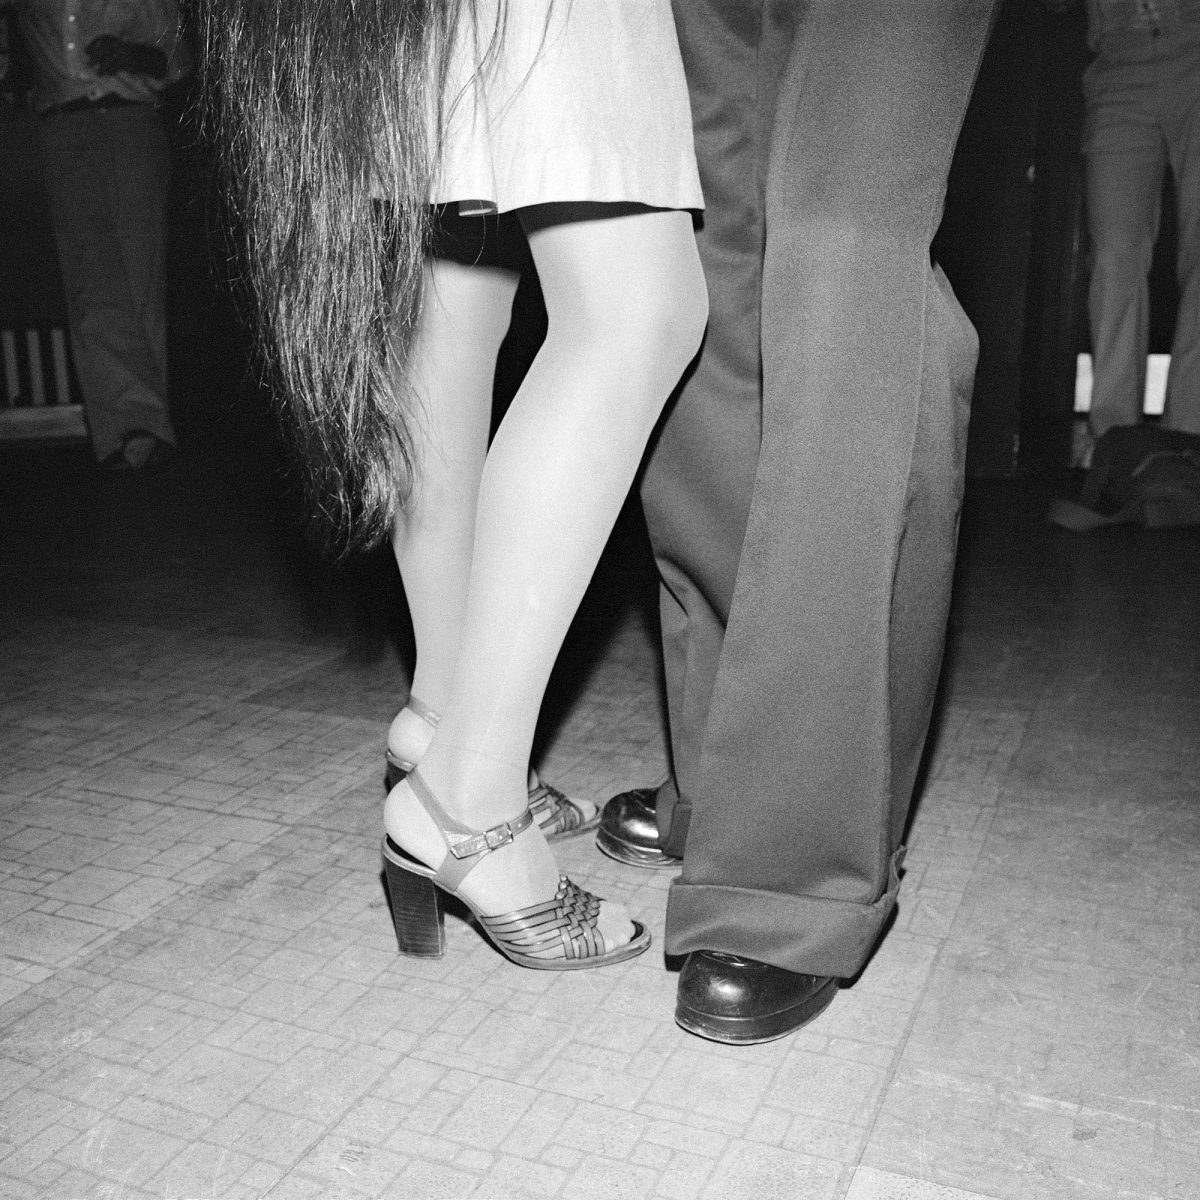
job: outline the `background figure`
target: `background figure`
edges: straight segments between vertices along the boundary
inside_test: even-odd
[[[607,805],[598,842],[612,856],[649,865],[683,855],[683,872],[670,889],[667,953],[689,955],[680,976],[676,1018],[689,1031],[726,1042],[761,1042],[802,1025],[832,1000],[836,980],[861,970],[895,901],[903,831],[938,676],[954,557],[976,339],[941,272],[930,266],[929,247],[940,218],[949,163],[988,31],[992,0],[817,0],[802,7],[786,0],[675,0],[707,208],[701,243],[713,310],[706,344],[655,449],[642,492],[660,572],[674,775],[654,796],[640,789]]]
[[[1092,249],[1089,308],[1093,355],[1093,384],[1090,425],[1096,439],[1114,426],[1135,424],[1141,420],[1148,348],[1150,313],[1148,277],[1159,227],[1163,178],[1168,165],[1173,176],[1178,217],[1178,276],[1180,299],[1171,355],[1164,425],[1200,435],[1200,27],[1200,4],[1193,0],[1155,0],[1154,4],[1125,0],[1087,0],[1088,38],[1095,57],[1084,75],[1087,226]],[[1075,0],[1047,0],[1052,11],[1065,11]]]
[[[118,6],[97,0],[16,0],[16,10],[31,61],[42,158],[66,299],[72,348],[96,458],[110,469],[134,469],[156,465],[177,442],[168,411],[166,332],[166,210],[169,175],[168,141],[155,106],[165,85],[183,73],[178,11],[174,0],[131,0]]]

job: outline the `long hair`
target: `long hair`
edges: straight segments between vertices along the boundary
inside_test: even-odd
[[[369,546],[386,537],[411,485],[414,465],[409,432],[414,416],[403,374],[421,305],[422,267],[428,234],[430,182],[436,158],[448,58],[461,13],[473,0],[206,0],[199,20],[207,113],[213,119],[225,180],[257,304],[258,330],[287,433],[294,444],[318,525],[331,546],[343,551]]]

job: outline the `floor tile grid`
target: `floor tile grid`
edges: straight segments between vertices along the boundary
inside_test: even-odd
[[[89,1053],[96,1055],[107,1054],[119,1060],[130,1057],[131,1051],[123,1045],[118,1037],[92,1038],[90,1034],[73,1030],[64,1035],[64,1044],[74,1050],[84,1046],[90,1046]],[[247,918],[243,911],[234,916],[216,917],[213,922],[220,928],[246,934],[248,925],[261,931],[261,923]],[[240,884],[234,868],[227,870],[224,876],[213,881],[215,887],[233,890],[244,885],[246,879],[252,876],[255,881],[261,881],[264,872],[255,864],[252,870],[247,871]],[[280,835],[281,845],[277,847],[267,847],[268,850],[275,849],[281,854],[281,861],[286,861],[288,875],[297,876],[296,847],[286,845],[287,835]],[[155,979],[155,991],[160,1001],[164,993],[180,982],[178,975],[173,975],[171,980]],[[585,1054],[580,1056],[585,1074],[585,1078],[595,1078],[596,1054]],[[177,904],[187,911],[194,910],[197,897],[189,896],[181,899]],[[81,1094],[80,1081],[77,1077],[71,1077],[71,1086],[65,1089],[76,1095]],[[120,1138],[105,1138],[104,1145],[122,1145]],[[144,935],[151,934],[150,923],[145,923],[138,932]],[[244,997],[237,996],[239,1011],[248,1003]],[[343,917],[335,922],[338,929],[345,929],[346,921]],[[169,906],[162,916],[162,921],[170,921],[171,914]],[[151,1062],[158,1063],[157,1070],[164,1070],[164,1064],[157,1058],[152,1058]],[[245,898],[244,889],[239,896],[238,908],[242,908]],[[193,991],[189,976],[184,981],[188,992]],[[203,910],[211,912],[212,906],[206,902],[200,906]],[[671,1112],[670,1106],[662,1106],[660,1097],[659,1110]],[[124,1173],[125,1182],[130,1183],[130,1176],[127,1169]],[[211,969],[207,974],[208,985],[212,986]],[[548,1084],[549,1080],[540,1080],[542,1088]],[[327,850],[322,857],[322,863],[326,862]],[[569,1068],[567,1072],[568,1077],[575,1072]],[[191,949],[194,957],[196,948],[193,943]],[[576,1086],[570,1079],[566,1086]],[[230,999],[227,992],[224,999]],[[460,1016],[462,1006],[458,1005]],[[605,1077],[611,1079],[611,1072]],[[295,990],[290,986],[289,993]],[[177,1042],[173,1048],[178,1049]],[[95,1145],[94,1137],[91,1144]]]
[[[19,1164],[13,1185],[39,1197],[198,1194],[218,1196],[445,1195],[849,1196],[957,1200],[978,1197],[1194,1197],[1196,1110],[1183,1049],[1194,1024],[1190,966],[1175,935],[1192,912],[1177,882],[1192,875],[1186,750],[1162,767],[1188,726],[1145,742],[1153,757],[1111,739],[1113,705],[1098,698],[1070,742],[1104,752],[1085,789],[1063,786],[1076,768],[1054,721],[1064,699],[1042,688],[1035,706],[996,704],[986,680],[972,675],[968,689],[951,695],[944,736],[912,834],[904,898],[895,928],[864,975],[811,1031],[747,1055],[663,1034],[672,981],[646,961],[587,993],[492,971],[494,956],[460,925],[458,971],[396,978],[380,893],[362,889],[375,853],[373,767],[348,768],[344,795],[322,798],[297,821],[265,820],[269,833],[181,897],[48,975],[7,1007],[16,1055],[4,1054],[14,1112],[40,1114],[0,1151],[0,1174]],[[565,852],[572,869],[648,911],[662,906],[663,876],[632,880],[579,845]],[[1147,881],[1127,929],[1104,914],[1116,895],[1104,880],[1126,864],[1120,888]],[[127,785],[117,771],[110,790],[54,796],[57,818],[118,797]],[[1111,1042],[1120,1052],[1121,1094],[1102,1095],[1094,1064]],[[282,729],[305,726],[310,710],[281,710],[265,719],[264,757]],[[525,1117],[491,1147],[463,1141],[463,1129],[505,1127],[507,1104]],[[586,774],[588,751],[553,740],[546,761]],[[1187,674],[1166,670],[1154,710],[1170,715]],[[1128,987],[1140,941],[1153,948],[1159,969]],[[271,762],[264,800],[286,798],[286,769]],[[1096,955],[1123,946],[1129,963],[1115,975]],[[1165,933],[1150,919],[1164,909],[1179,918]],[[1105,870],[1080,879],[1069,868],[1101,861]],[[1066,880],[1057,895],[1037,891],[1040,878]],[[518,1020],[525,1013],[546,1035],[534,1038]],[[205,794],[194,807],[240,803]],[[1064,1025],[1064,1000],[1086,1032]],[[921,1116],[894,1137],[895,1116]],[[11,1159],[36,1142],[42,1158]],[[650,772],[662,764],[650,756],[632,765]]]
[[[1199,977],[1191,933],[1200,914],[1194,889],[1180,891],[1180,879],[1196,878],[1197,812],[1194,638],[1159,637],[1154,657],[1113,652],[1122,639],[1095,627],[1095,611],[1058,648],[1052,678],[1090,681],[1084,692],[1052,683],[1038,694],[1029,725],[1038,733],[1021,744],[1002,778],[993,819],[949,935],[864,1159],[869,1167],[1010,1196],[1063,1200],[1068,1197],[1189,1198],[1200,1196]]]

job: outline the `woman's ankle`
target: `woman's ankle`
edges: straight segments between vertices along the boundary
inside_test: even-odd
[[[478,758],[444,747],[439,741],[426,755],[420,766],[422,781],[434,794],[447,813],[468,827],[480,831],[517,818],[526,810],[529,801],[526,769]]]

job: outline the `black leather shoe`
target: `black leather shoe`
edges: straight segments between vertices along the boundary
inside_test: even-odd
[[[596,839],[597,847],[607,856],[625,864],[648,868],[677,867],[683,862],[679,857],[667,854],[662,848],[656,820],[656,790],[647,788],[638,788],[619,794],[608,801],[603,810]]]
[[[688,955],[679,977],[675,1020],[684,1029],[700,1037],[728,1044],[753,1044],[779,1039],[811,1021],[831,1003],[839,986],[836,978],[796,973],[761,962],[716,951],[695,951]]]

